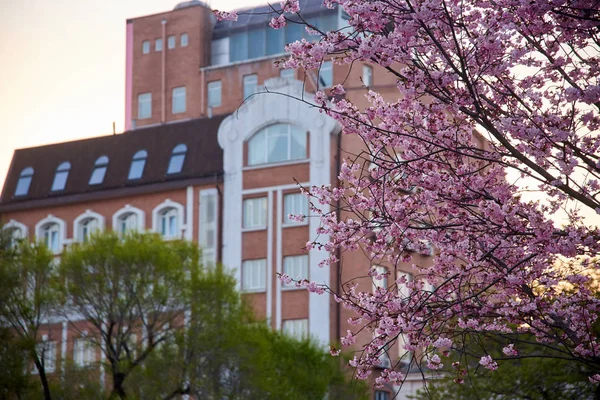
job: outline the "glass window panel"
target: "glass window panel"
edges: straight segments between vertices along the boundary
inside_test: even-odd
[[[255,198],[253,199],[247,199],[243,201],[243,228],[264,228],[267,224],[267,198]]]
[[[320,21],[319,17],[312,17],[306,19],[307,23],[317,28],[320,28]],[[304,27],[303,28],[303,38],[304,38],[309,41],[313,41],[317,39],[319,37],[317,33],[317,35],[313,35],[309,34],[305,28],[308,27],[308,26]]]
[[[142,119],[151,118],[152,114],[152,93],[143,93],[138,95],[138,119]]]
[[[282,323],[282,331],[287,335],[295,338],[300,340],[306,338],[308,335],[308,319],[297,319],[293,320],[284,320]]]
[[[168,169],[167,174],[172,174],[179,173],[182,171],[183,163],[185,158],[185,154],[178,154],[171,157]]]
[[[363,68],[363,72],[362,76],[363,84],[367,87],[371,87],[372,85],[372,79],[373,75],[372,73],[372,69],[370,66],[364,65]]]
[[[266,55],[270,55],[277,54],[284,52],[284,48],[285,44],[284,42],[286,29],[282,29],[276,30],[270,28],[266,30]]]
[[[221,87],[222,89],[221,81],[214,81],[208,83],[208,106],[211,107],[216,107],[221,105]]]
[[[338,29],[337,25],[338,17],[337,13],[330,13],[332,14],[322,15],[320,19],[320,23],[319,28],[324,32],[334,31],[334,30]]]
[[[333,83],[333,69],[331,61],[324,61],[321,66],[319,70],[319,89],[331,87]]]
[[[243,93],[244,99],[248,98],[249,97],[257,92],[257,85],[258,79],[256,74],[252,74],[254,75],[247,75],[243,77]]]
[[[161,40],[160,38],[155,40],[155,51],[162,51],[162,47],[163,43],[162,42],[162,38]]]
[[[129,180],[139,179],[142,177],[145,164],[145,159],[141,159],[143,160],[136,160],[132,161],[128,177]]]
[[[172,35],[168,37],[168,49],[174,49],[176,45],[176,39],[175,35]]]
[[[172,90],[172,113],[182,113],[186,111],[186,87],[177,87]]]
[[[107,168],[106,166],[102,166],[100,167],[95,167],[90,178],[89,185],[101,184],[103,182],[106,172]]]
[[[261,164],[266,162],[266,129],[253,136],[250,140],[248,144],[248,165],[254,165]]]
[[[302,39],[303,32],[304,28],[303,24],[288,22],[285,28],[285,43],[288,44],[296,41]]]
[[[180,37],[180,43],[181,47],[186,47],[188,44],[188,34],[186,33],[182,33]]]
[[[242,266],[242,290],[260,291],[264,291],[266,288],[266,259],[260,259],[258,260],[251,260],[243,261]]]
[[[297,222],[289,218],[289,214],[296,215],[300,215],[298,214],[307,215],[308,213],[308,201],[307,197],[300,193],[295,193],[291,194],[284,195],[284,224],[293,224]]]
[[[265,54],[266,30],[263,28],[259,29],[253,29],[248,32],[248,58],[252,59],[253,58],[263,57]],[[268,29],[271,30],[271,28]]]
[[[143,54],[148,54],[150,51],[150,41],[143,41],[142,44],[142,50]]]
[[[64,171],[62,172],[57,172],[54,179],[51,191],[57,191],[64,190],[68,176],[68,171]]]
[[[308,263],[309,259],[308,255],[300,255],[298,256],[289,256],[283,258],[283,272],[290,277],[295,280],[309,279],[308,270]],[[285,287],[295,287],[295,283],[291,282],[290,284],[284,284]]]
[[[230,36],[230,61],[232,62],[244,60],[248,59],[248,36],[247,32],[239,32],[241,33],[236,33]]]
[[[306,132],[302,128],[291,126],[291,148],[290,159],[301,159],[306,158]]]
[[[271,163],[285,161],[289,159],[289,136],[285,134],[281,134],[277,132],[273,132],[269,129],[268,134],[267,162]]]
[[[22,173],[20,178],[19,178],[15,192],[15,196],[20,196],[27,195],[32,179],[32,175],[28,175],[26,176]]]

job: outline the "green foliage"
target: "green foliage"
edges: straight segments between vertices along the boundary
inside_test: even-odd
[[[469,349],[476,345],[472,342],[461,350],[462,356],[443,360],[445,367],[441,374],[428,382],[427,389],[421,389],[415,399],[423,400],[428,399],[494,400],[502,398],[540,400],[586,399],[593,398],[595,387],[589,383],[590,371],[586,371],[580,364],[573,361],[561,359],[561,355],[551,350],[540,353],[540,347],[532,337],[532,344],[527,344],[524,337],[517,346],[521,354],[528,354],[526,358],[516,357],[501,361],[496,371],[490,371],[479,365],[479,358],[471,357]],[[492,338],[479,337],[476,341],[479,346],[483,346],[494,359],[508,358],[502,354],[502,344]],[[460,369],[452,368],[451,363],[460,360]],[[455,379],[463,379],[465,383],[457,384]]]

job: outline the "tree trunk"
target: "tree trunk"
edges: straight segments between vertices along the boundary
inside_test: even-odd
[[[44,396],[44,400],[51,400],[51,395],[47,378],[45,371],[45,369],[37,356],[38,355],[34,355],[34,363],[35,365],[42,384]]]
[[[110,396],[110,399],[118,398],[121,399],[126,399],[127,397],[126,393],[124,389],[123,385],[125,378],[125,374],[118,372],[114,373],[113,374],[113,389]]]

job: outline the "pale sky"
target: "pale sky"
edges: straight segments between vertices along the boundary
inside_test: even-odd
[[[112,121],[116,122],[116,132],[122,132],[124,124],[125,34],[126,19],[171,10],[177,4],[178,0],[0,0],[0,185],[2,187],[14,149],[73,140],[112,133]],[[266,3],[264,0],[212,0],[209,4],[214,8],[226,10]]]

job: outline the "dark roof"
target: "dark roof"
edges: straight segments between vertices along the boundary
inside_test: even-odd
[[[21,203],[29,203],[33,200],[49,200],[54,199],[62,202],[72,197],[79,197],[83,194],[90,194],[85,198],[101,196],[103,192],[117,190],[122,196],[128,192],[138,192],[143,187],[163,184],[167,187],[176,187],[178,182],[185,183],[200,178],[221,179],[223,166],[223,154],[217,140],[218,127],[226,115],[197,119],[148,127],[113,135],[15,150],[0,200],[0,210]],[[187,152],[181,173],[169,175],[166,174],[173,148],[182,143],[187,146]],[[135,180],[127,180],[133,155],[140,150],[146,150],[148,155],[142,178]],[[71,166],[65,189],[58,192],[50,192],[57,167],[64,162],[70,162]],[[103,155],[110,159],[103,183],[96,185],[88,185],[96,160]],[[14,196],[15,191],[21,170],[32,166],[34,173],[28,193],[24,196]]]
[[[217,22],[213,30],[213,39],[218,39],[229,35],[234,32],[256,27],[263,27],[267,26],[274,15],[273,10],[281,11],[281,6],[277,1],[270,5],[264,5],[251,8],[235,10],[238,12],[238,21],[221,21]],[[303,18],[319,14],[333,14],[337,13],[337,9],[329,9],[323,6],[323,0],[299,0],[300,14]],[[288,19],[300,21],[299,18],[292,14],[285,14]]]

